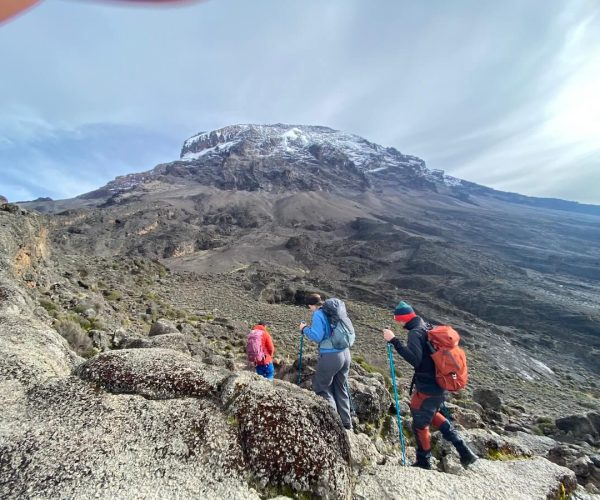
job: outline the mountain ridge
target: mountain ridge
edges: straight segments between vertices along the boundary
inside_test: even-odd
[[[469,203],[475,195],[497,198],[512,203],[556,210],[600,215],[600,206],[553,198],[542,198],[501,191],[448,175],[442,170],[428,168],[423,160],[415,156],[403,154],[394,148],[381,146],[356,135],[344,133],[328,127],[280,124],[268,125],[241,124],[196,134],[185,140],[178,160],[161,164],[148,171],[120,176],[104,186],[75,198],[83,201],[119,196],[147,183],[160,179],[175,183],[184,179],[224,189],[236,189],[253,191],[318,190],[333,190],[339,185],[344,188],[362,190],[379,187],[386,183],[433,192],[443,192]],[[20,202],[42,211],[53,211],[54,201],[39,199],[31,202]]]

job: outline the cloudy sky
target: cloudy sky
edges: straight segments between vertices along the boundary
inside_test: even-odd
[[[409,0],[211,0],[174,7],[149,8],[88,0],[45,0],[41,5],[0,26],[0,193],[13,201],[48,196],[56,199],[75,196],[101,186],[118,175],[147,170],[159,163],[177,159],[184,140],[195,133],[237,123],[319,124],[360,135],[374,142],[422,157],[430,168],[440,168],[452,175],[506,191],[600,204],[600,2],[596,0],[413,1]]]

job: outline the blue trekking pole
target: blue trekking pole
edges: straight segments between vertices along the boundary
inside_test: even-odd
[[[403,434],[402,420],[401,415],[396,382],[395,371],[392,352],[392,347],[388,342],[387,347],[390,369],[391,376],[393,385],[396,409],[397,417],[397,423],[398,427],[402,453],[402,465],[406,465],[406,456],[404,439]]]
[[[300,337],[300,343],[298,359],[298,368],[297,385],[301,385],[302,362],[303,348],[303,342],[304,336],[301,332]]]

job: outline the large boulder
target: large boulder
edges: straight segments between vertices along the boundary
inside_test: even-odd
[[[520,431],[508,434],[514,441],[519,443],[526,449],[530,451],[535,455],[540,456],[546,456],[550,450],[552,450],[558,443],[553,439],[546,436],[541,436],[527,433]]]
[[[382,375],[375,373],[368,376],[363,376],[357,375],[349,379],[349,387],[354,407],[358,418],[361,423],[368,422],[368,423],[379,424],[388,412],[392,400],[388,391],[385,385],[385,381]]]
[[[15,306],[14,309],[6,308],[0,314],[0,381],[17,380],[27,387],[43,382],[53,377],[68,376],[76,364],[81,360],[69,347],[65,339],[57,332],[33,318],[20,313],[19,308]]]
[[[502,436],[490,430],[478,429],[472,429],[461,432],[463,436],[470,444],[471,448],[475,451],[478,456],[495,460],[508,460],[521,457],[531,457],[533,453],[521,440],[506,436]]]
[[[463,427],[468,429],[481,428],[486,427],[482,419],[480,414],[475,411],[458,406],[450,403],[447,403],[446,405],[455,423],[457,423]]]
[[[116,395],[105,392],[75,377],[56,379],[13,397],[10,412],[2,411],[0,441],[0,497],[4,499],[39,498],[145,498],[149,499],[182,498],[224,498],[259,499],[257,492],[248,487],[244,475],[244,454],[238,441],[236,427],[229,424],[226,417],[215,402],[205,399],[186,398],[164,401],[149,400],[137,395]]]
[[[84,380],[97,383],[110,392],[138,394],[154,399],[164,399],[189,396],[198,397],[216,396],[222,384],[230,372],[226,370],[209,369],[203,364],[182,353],[173,350],[148,348],[150,349],[132,349],[104,352],[77,367],[76,373]]]
[[[592,411],[592,412],[587,413],[587,417],[591,424],[595,432],[595,434],[600,436],[600,412],[596,411]]]
[[[598,415],[592,412],[592,420],[587,415],[572,415],[556,419],[555,422],[556,427],[567,435],[580,439],[585,438],[588,436],[598,436],[598,432],[595,423],[592,421]]]
[[[151,337],[154,336],[169,334],[174,333],[180,333],[176,326],[172,321],[162,318],[156,321],[152,324],[148,335]]]
[[[235,418],[245,462],[261,486],[269,484],[282,489],[290,488],[298,493],[311,494],[331,498],[347,498],[350,494],[351,477],[350,470],[350,446],[347,435],[338,416],[323,399],[308,391],[299,390],[293,385],[279,380],[269,381],[254,374],[244,372],[232,376],[223,387],[221,399],[226,411]]]
[[[502,407],[502,401],[497,392],[491,389],[481,388],[476,388],[473,393],[473,400],[477,403],[481,405],[485,410],[500,411]]]

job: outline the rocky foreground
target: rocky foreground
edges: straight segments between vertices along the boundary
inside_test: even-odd
[[[259,302],[235,308],[235,299],[241,300],[245,281],[229,303],[225,297],[231,275],[202,288],[196,280],[195,297],[178,298],[174,290],[188,278],[169,274],[161,265],[142,259],[93,260],[75,255],[52,254],[45,218],[28,214],[11,204],[0,209],[0,492],[1,498],[237,498],[311,497],[373,499],[390,498],[586,498],[600,492],[600,413],[593,407],[598,401],[589,395],[589,408],[577,406],[575,388],[565,388],[566,404],[560,415],[545,416],[534,408],[522,406],[481,382],[488,380],[474,372],[475,388],[456,396],[449,405],[464,435],[482,459],[465,471],[451,449],[435,434],[436,472],[403,467],[385,365],[376,363],[375,355],[357,346],[350,381],[356,413],[354,433],[346,432],[332,410],[309,390],[315,352],[307,348],[300,388],[297,384],[296,340],[289,326],[299,314],[298,307]],[[243,337],[250,323],[268,311],[275,319],[278,379],[271,384],[250,372],[243,360]],[[362,323],[379,322],[377,310],[354,305]],[[402,404],[409,459],[414,455],[405,400]],[[565,412],[568,406],[580,409],[576,414]],[[398,373],[403,386],[407,373]],[[215,300],[221,307],[208,307]]]

